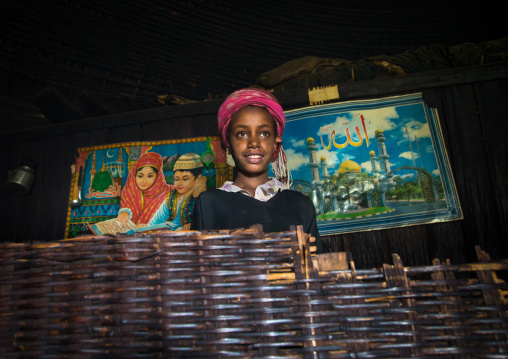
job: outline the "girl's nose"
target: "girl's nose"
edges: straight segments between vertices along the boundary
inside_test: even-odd
[[[248,145],[249,148],[256,148],[260,147],[259,138],[256,136],[249,136]]]

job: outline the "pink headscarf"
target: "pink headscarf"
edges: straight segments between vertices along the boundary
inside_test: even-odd
[[[229,143],[226,133],[232,117],[240,110],[245,107],[250,105],[262,107],[266,109],[274,119],[277,127],[277,135],[282,137],[285,126],[286,119],[282,108],[273,94],[265,90],[254,88],[245,88],[236,91],[229,95],[221,106],[218,112],[218,128],[223,144],[227,150]],[[290,174],[287,168],[287,159],[281,144],[275,151],[272,158],[272,162],[275,161],[275,165],[273,168],[274,173],[279,179],[284,178],[288,182]]]

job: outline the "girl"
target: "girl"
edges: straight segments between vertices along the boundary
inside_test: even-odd
[[[218,127],[222,142],[228,153],[233,158],[237,171],[237,176],[233,182],[226,182],[223,187],[201,193],[196,202],[191,228],[197,230],[230,229],[249,227],[254,224],[262,224],[265,232],[279,232],[289,230],[290,225],[302,225],[304,231],[315,237],[318,253],[322,252],[317,225],[314,205],[309,198],[299,192],[288,190],[291,184],[286,156],[282,148],[282,136],[285,125],[285,118],[282,108],[273,95],[266,91],[253,88],[246,88],[233,93],[225,100],[218,112]],[[268,173],[269,164],[276,161],[272,168],[276,178],[269,178]]]
[[[160,154],[153,152],[148,152],[139,157],[135,164],[134,168],[130,171],[126,184],[122,191],[121,198],[121,207],[117,219],[120,223],[125,224],[130,220],[138,227],[142,227],[146,226],[165,201],[172,187],[166,183],[162,169],[163,161]]]

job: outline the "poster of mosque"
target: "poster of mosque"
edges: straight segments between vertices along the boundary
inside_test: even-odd
[[[436,111],[426,106],[420,94],[407,95],[380,99],[329,104],[304,108],[286,112],[287,120],[283,141],[293,179],[292,189],[303,193],[311,198],[316,208],[319,231],[321,235],[328,235],[359,231],[373,230],[443,221],[457,220],[463,218]]]
[[[123,143],[77,149],[78,155],[73,171],[65,236],[69,238],[85,235],[113,235],[124,233],[148,232],[152,230],[189,230],[195,198],[204,190],[220,187],[225,181],[232,179],[232,168],[226,165],[226,153],[221,149],[219,137],[204,137],[168,141]]]

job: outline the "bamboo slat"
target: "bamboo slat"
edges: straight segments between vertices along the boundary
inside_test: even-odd
[[[5,243],[0,245],[0,353],[1,358],[46,357],[94,358],[98,357],[147,358],[181,357],[192,358],[254,357],[259,358],[364,358],[368,357],[413,358],[431,357],[448,358],[490,358],[508,356],[507,285],[496,272],[508,270],[508,260],[493,261],[477,247],[479,263],[453,265],[436,259],[431,266],[404,267],[400,256],[393,254],[393,264],[385,264],[382,268],[356,269],[350,254],[317,256],[312,254],[309,237],[298,228],[287,232],[265,234],[259,226],[244,230],[203,232],[163,232],[130,236],[83,237],[48,243]],[[339,259],[334,269],[332,257]]]

